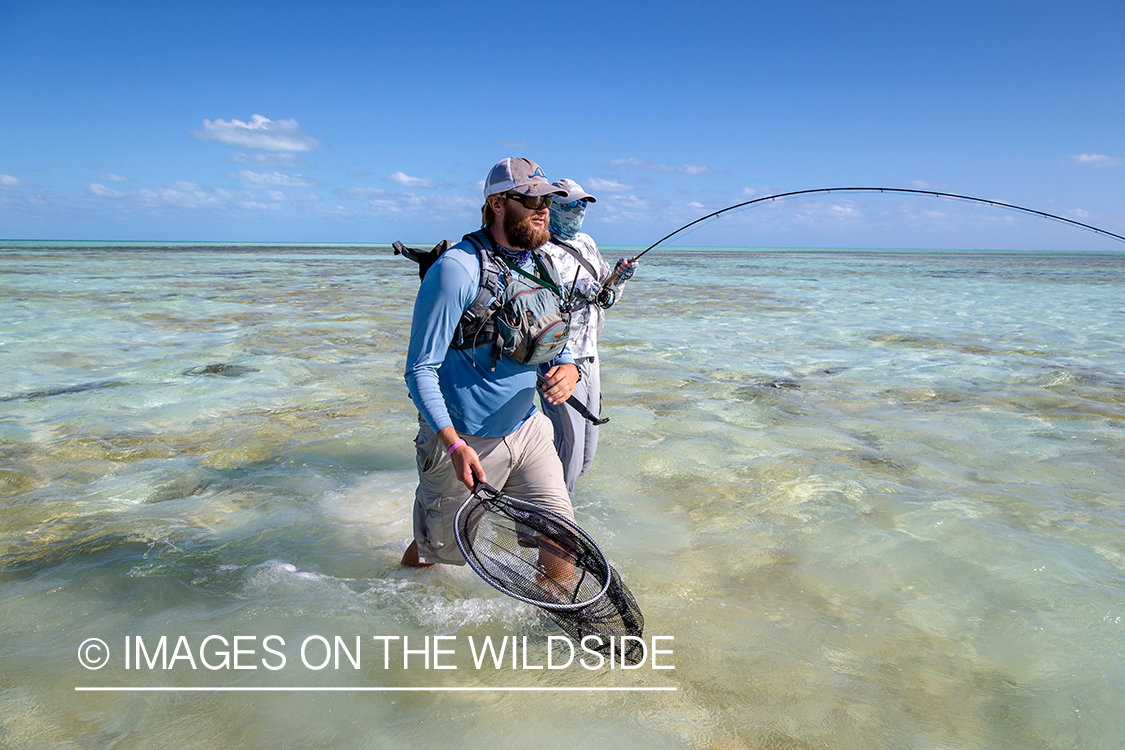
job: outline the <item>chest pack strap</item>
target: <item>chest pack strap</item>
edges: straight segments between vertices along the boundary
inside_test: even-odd
[[[498,253],[490,233],[483,229],[463,236],[463,240],[471,243],[477,250],[480,267],[480,282],[476,296],[462,315],[454,334],[451,348],[458,350],[468,350],[491,344],[491,369],[495,369],[502,352],[502,344],[495,323],[495,316],[502,306],[501,296],[507,284],[502,268],[497,261]]]
[[[544,266],[541,259],[537,254],[533,253],[532,258],[537,270],[538,274],[534,275],[529,273],[510,261],[506,258],[502,258],[505,265],[514,272],[526,278],[536,285],[550,289],[559,298],[563,300],[564,296],[560,290],[550,279],[550,275]]]

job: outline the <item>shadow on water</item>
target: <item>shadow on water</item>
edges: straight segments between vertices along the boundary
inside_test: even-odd
[[[0,397],[0,403],[46,398],[55,396],[78,394],[97,390],[121,387],[134,384],[124,380],[105,380],[69,386],[64,386],[17,394]],[[185,369],[182,374],[187,376],[198,375],[216,375],[226,377],[239,377],[254,373],[261,372],[258,368],[240,365],[220,363]]]
[[[129,384],[124,381],[118,380],[108,380],[54,388],[0,397],[0,402],[10,402],[46,398],[54,396],[76,394],[96,390],[120,387]]]

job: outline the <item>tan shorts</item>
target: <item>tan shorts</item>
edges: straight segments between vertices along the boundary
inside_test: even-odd
[[[573,510],[564,482],[562,466],[555,449],[551,422],[538,411],[512,434],[501,438],[484,438],[465,435],[460,436],[477,452],[490,485],[516,498],[542,506],[573,521]],[[421,420],[416,445],[419,480],[414,507],[414,532],[420,562],[463,565],[465,561],[456,543],[454,517],[471,493],[456,477],[452,461],[426,421]]]

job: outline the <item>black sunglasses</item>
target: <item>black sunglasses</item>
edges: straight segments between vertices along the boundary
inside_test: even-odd
[[[507,193],[504,197],[519,202],[526,208],[530,210],[540,210],[551,206],[554,196],[550,195],[540,196],[528,196],[519,194]]]

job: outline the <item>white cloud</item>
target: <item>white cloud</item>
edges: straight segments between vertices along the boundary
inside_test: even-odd
[[[384,179],[394,182],[409,188],[432,188],[437,187],[437,183],[431,180],[424,178],[410,176],[400,171],[396,171]]]
[[[1,173],[0,174],[0,188],[14,188],[20,185],[20,180],[13,176]]]
[[[923,190],[933,192],[950,192],[950,186],[931,182],[924,180],[914,180],[909,183],[912,189]]]
[[[386,195],[390,195],[391,193],[382,189],[365,187],[346,188],[342,192],[349,197],[359,200],[368,200]]]
[[[1079,164],[1097,168],[1118,166],[1125,163],[1125,158],[1113,157],[1101,154],[1082,154],[1070,157]]]
[[[651,171],[667,173],[672,172],[678,172],[690,175],[697,175],[712,171],[709,166],[684,164],[678,167],[674,167],[637,158],[631,157],[613,159],[609,162],[612,168],[630,171]]]
[[[619,158],[610,160],[610,165],[616,168],[630,170],[636,170],[651,169],[659,165],[654,165],[644,160],[631,157],[629,158]]]
[[[592,178],[586,182],[588,188],[595,191],[610,192],[626,192],[633,189],[633,187],[612,179]]]
[[[266,193],[270,200],[277,202],[291,201],[316,201],[321,199],[316,193],[309,193],[296,195],[285,193],[279,190],[267,190]]]
[[[479,220],[480,201],[468,196],[419,195],[367,187],[356,187],[342,190],[338,193],[363,204],[355,208],[340,206],[333,208],[322,206],[317,207],[324,212],[337,212],[342,215],[357,216],[384,215],[405,215],[422,217],[443,216],[455,216],[462,215]]]
[[[295,119],[274,121],[255,113],[249,123],[234,119],[228,122],[220,119],[212,121],[205,118],[202,131],[192,131],[192,135],[202,140],[211,140],[225,145],[262,151],[281,152],[307,152],[324,145],[305,133]]]
[[[87,194],[96,198],[111,199],[120,207],[124,209],[134,208],[155,209],[171,207],[192,209],[207,205],[218,205],[237,197],[247,198],[253,195],[247,191],[243,191],[240,197],[226,190],[211,190],[187,181],[178,181],[167,187],[156,189],[143,188],[133,191],[122,191],[113,189],[99,183],[91,183],[86,190]]]
[[[860,216],[860,213],[852,205],[842,204],[834,204],[829,207],[829,215],[840,218]]]
[[[128,182],[130,178],[112,173],[106,173],[98,176],[98,179],[109,182]]]
[[[230,161],[240,164],[263,167],[279,167],[296,168],[310,165],[310,161],[291,153],[280,152],[270,153],[252,153],[238,152],[230,157]]]
[[[801,202],[794,212],[794,218],[799,223],[813,224],[832,219],[854,219],[862,216],[855,203],[849,200],[840,200],[833,202],[823,202],[811,200]]]
[[[760,191],[758,189],[751,187],[742,187],[740,192],[743,196],[753,197],[758,195]]]
[[[256,183],[257,190],[241,188],[212,188],[188,181],[177,181],[158,189],[117,190],[100,183],[91,183],[84,192],[87,202],[111,205],[124,212],[146,211],[155,215],[171,210],[190,211],[212,210],[227,213],[235,211],[269,212],[308,206],[310,210],[318,212],[319,196],[307,191],[296,193],[279,188],[301,187],[303,178],[276,173],[260,175],[249,171],[249,180]]]
[[[124,196],[124,193],[107,187],[99,183],[91,183],[87,188],[88,192],[94,195],[101,197],[119,198]]]
[[[259,173],[248,170],[242,170],[237,173],[230,173],[230,177],[238,180],[247,187],[254,188],[293,187],[314,187],[314,182],[300,175],[288,175],[277,172],[269,173]]]
[[[147,207],[174,206],[184,208],[195,208],[201,205],[218,203],[216,196],[212,193],[198,188],[191,183],[180,182],[174,184],[179,187],[163,188],[154,190],[146,189],[136,191],[135,196],[141,205]]]

